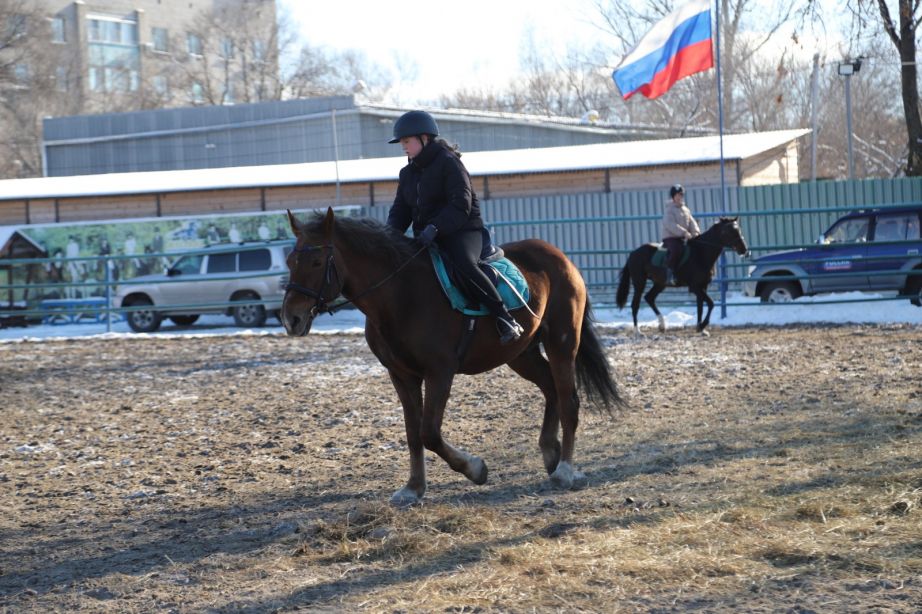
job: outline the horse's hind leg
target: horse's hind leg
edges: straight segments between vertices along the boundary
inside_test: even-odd
[[[640,335],[640,330],[638,324],[638,314],[640,306],[640,303],[646,283],[646,278],[644,277],[639,278],[635,276],[632,280],[633,288],[633,295],[631,304],[633,321],[634,327],[633,331],[635,336]]]
[[[655,301],[658,296],[666,287],[655,283],[654,284],[650,291],[644,297],[646,301],[656,315],[658,320],[658,328],[661,333],[666,331],[666,327],[665,320],[663,316],[656,306]]]
[[[585,483],[585,476],[574,468],[575,438],[579,420],[579,401],[576,384],[576,356],[579,340],[579,333],[582,314],[574,315],[575,321],[569,334],[560,334],[560,331],[551,331],[545,337],[545,348],[556,391],[556,401],[562,434],[560,460],[551,477],[552,483],[562,488],[569,488],[581,486]]]
[[[558,436],[560,422],[556,405],[556,393],[554,382],[548,362],[542,355],[536,343],[531,348],[508,364],[511,369],[522,377],[538,386],[545,398],[545,411],[538,444],[541,451],[545,468],[548,474],[552,474],[557,467],[561,456],[561,448]]]
[[[422,379],[412,376],[402,377],[389,370],[390,377],[403,407],[406,436],[410,457],[410,475],[406,485],[394,493],[390,500],[393,505],[403,507],[418,503],[424,495],[426,490],[426,473],[421,432],[423,399],[422,398]]]

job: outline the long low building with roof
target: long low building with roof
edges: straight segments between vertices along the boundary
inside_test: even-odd
[[[207,214],[235,213],[324,207],[330,205],[390,206],[395,193],[397,175],[407,160],[403,156],[291,164],[34,178],[0,181],[0,225],[29,224]],[[712,187],[721,185],[721,174],[729,187],[793,183],[799,182],[797,140],[810,130],[801,129],[744,134],[695,137],[495,151],[477,151],[463,154],[463,160],[471,174],[474,188],[483,200],[502,198],[622,191],[664,190],[678,181],[689,187]]]

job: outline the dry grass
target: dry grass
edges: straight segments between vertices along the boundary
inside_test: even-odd
[[[303,363],[303,347],[277,338],[169,342],[120,341],[1,346],[7,376],[52,378],[45,391],[14,383],[0,455],[0,504],[12,512],[0,527],[6,543],[0,561],[0,605],[11,611],[340,611],[407,612],[866,611],[917,612],[922,602],[922,351],[922,328],[833,327],[791,330],[719,330],[707,341],[684,333],[639,341],[604,338],[632,406],[612,419],[585,412],[579,440],[579,460],[590,479],[586,490],[553,491],[543,478],[536,442],[541,402],[534,390],[504,369],[480,378],[459,378],[446,424],[448,439],[484,456],[492,472],[488,486],[476,488],[432,458],[427,503],[404,511],[387,506],[387,496],[405,479],[401,421],[385,375],[373,365],[359,338],[311,338],[312,360]],[[80,385],[105,375],[110,386],[131,386],[131,399],[92,394]],[[221,356],[222,367],[196,370],[195,364]],[[22,445],[54,445],[43,452],[17,452]],[[110,365],[119,358],[137,362],[122,371]],[[169,400],[157,381],[170,377]]]

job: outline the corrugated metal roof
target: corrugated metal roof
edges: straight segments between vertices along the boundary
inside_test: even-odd
[[[395,180],[407,158],[400,157],[277,165],[127,173],[20,179],[0,181],[0,200],[11,200],[176,192],[254,187],[271,187],[321,184],[342,183]],[[718,136],[635,141],[600,144],[467,153],[462,157],[470,173],[474,176],[586,170],[602,168],[622,168],[712,162],[720,160],[720,140]],[[724,135],[723,150],[725,160],[741,160],[784,145],[808,133],[807,129]]]

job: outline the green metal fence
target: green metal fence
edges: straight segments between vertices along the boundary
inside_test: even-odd
[[[483,213],[498,243],[539,236],[561,248],[583,272],[595,305],[612,305],[618,276],[628,254],[643,243],[660,241],[659,226],[668,186],[653,190],[519,198],[492,199],[483,202]],[[688,204],[703,227],[709,226],[719,215],[738,215],[753,256],[809,245],[841,215],[855,209],[884,207],[922,202],[922,179],[908,178],[891,180],[831,181],[726,189],[688,189]],[[0,260],[7,273],[6,283],[0,286],[0,320],[21,317],[36,319],[73,314],[42,308],[41,302],[60,298],[66,284],[50,280],[41,272],[61,263],[61,259]],[[719,291],[723,310],[743,304],[728,302],[728,294],[740,289],[750,263],[727,251],[724,256],[711,292]],[[82,298],[105,299],[102,314],[120,313],[111,300],[114,283],[131,283],[127,280],[98,278],[75,285]],[[111,264],[129,256],[79,257],[97,271],[110,271]],[[681,289],[665,293],[662,305],[689,305],[689,295]],[[387,214],[387,207],[364,207],[360,214],[383,220]],[[178,254],[144,254],[146,258],[174,257]]]

